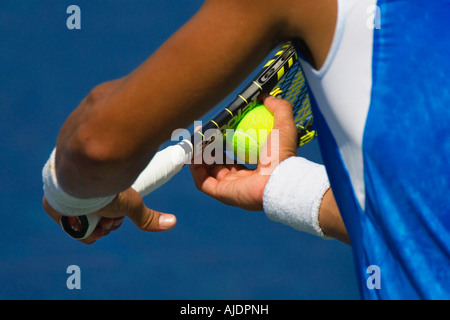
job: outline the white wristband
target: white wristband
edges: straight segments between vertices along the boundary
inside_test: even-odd
[[[320,227],[318,218],[320,206],[323,196],[330,186],[328,178],[324,166],[300,157],[291,157],[281,162],[274,170],[265,187],[263,198],[263,204],[264,210],[269,219],[292,227],[297,230],[305,232],[327,239],[333,239],[325,235]]]
[[[49,158],[42,171],[44,195],[47,201],[52,208],[61,213],[68,216],[77,216],[89,214],[99,210],[111,202],[115,197],[115,195],[105,197],[84,199],[74,197],[68,194],[59,186],[56,175],[55,166],[55,159],[56,149],[54,149]]]

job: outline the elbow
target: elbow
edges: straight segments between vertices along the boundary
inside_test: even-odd
[[[69,118],[66,123],[69,129],[65,137],[63,147],[71,158],[76,159],[75,163],[82,165],[86,168],[93,168],[104,167],[109,164],[116,163],[118,159],[117,148],[113,145],[117,140],[112,129],[114,125],[111,121],[108,110],[108,105],[110,105],[111,98],[116,90],[117,85],[115,81],[100,84],[93,88]]]
[[[104,139],[90,132],[92,130],[85,128],[79,130],[81,131],[74,136],[69,144],[57,147],[56,162],[57,175],[59,183],[69,193],[81,198],[100,197],[109,195],[120,192],[127,188],[132,182],[126,169],[129,159],[117,151],[109,139]]]
[[[130,186],[140,171],[134,164],[133,154],[123,137],[117,134],[106,115],[105,106],[118,83],[108,82],[94,88],[67,120],[62,129],[58,138],[56,160],[57,177],[62,188],[72,195],[80,197],[99,197],[121,192]]]
[[[101,83],[94,87],[88,94],[83,101],[82,104],[92,108],[102,104],[106,101],[110,99],[117,91],[123,83],[123,79],[114,80]]]

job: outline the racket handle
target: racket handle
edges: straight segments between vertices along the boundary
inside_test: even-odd
[[[146,196],[166,183],[183,168],[183,166],[191,160],[193,149],[192,143],[188,140],[184,140],[179,143],[156,153],[145,169],[141,173],[131,187],[136,190],[142,197]]]
[[[184,165],[192,158],[193,146],[191,142],[186,139],[175,145],[166,148],[156,153],[145,169],[141,173],[131,187],[134,189],[143,197],[157,189],[166,183],[183,168]],[[75,217],[71,217],[65,216],[61,217],[60,223],[65,232],[69,234],[73,238],[81,240],[90,236],[95,229],[101,218],[99,215],[92,214]],[[74,227],[73,219],[78,219],[75,230]]]

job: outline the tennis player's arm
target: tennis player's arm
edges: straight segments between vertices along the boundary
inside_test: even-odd
[[[68,118],[61,130],[57,141],[56,166],[57,174],[61,187],[73,196],[82,198],[99,197],[115,194],[128,188],[152,157],[159,145],[167,139],[174,129],[188,126],[220,101],[256,67],[277,42],[302,37],[307,42],[315,61],[323,61],[332,37],[313,37],[313,30],[321,30],[323,22],[311,21],[311,14],[326,19],[328,11],[332,19],[325,23],[334,27],[334,13],[326,8],[321,9],[307,1],[294,2],[284,1],[269,1],[211,0],[206,2],[202,9],[144,63],[126,77],[97,86]],[[316,29],[313,24],[320,24]]]
[[[350,240],[345,226],[341,215],[336,202],[331,188],[326,191],[323,197],[319,210],[319,224],[322,230],[326,235],[341,241],[347,244],[350,244]]]

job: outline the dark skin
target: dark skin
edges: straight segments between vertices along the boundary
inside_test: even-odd
[[[278,0],[208,0],[196,15],[181,28],[133,72],[119,79],[97,85],[67,119],[62,127],[57,139],[56,170],[59,183],[67,193],[80,198],[98,197],[117,194],[113,203],[95,213],[105,217],[95,232],[83,243],[91,243],[119,227],[124,216],[128,216],[141,229],[147,231],[162,231],[171,229],[176,223],[175,216],[154,211],[145,206],[140,196],[130,186],[152,157],[160,145],[169,138],[174,129],[188,127],[194,120],[199,119],[242,82],[277,44],[289,40],[301,42],[305,54],[316,68],[320,67],[326,59],[333,36],[337,10],[336,0],[304,0],[300,1]],[[319,217],[322,228],[326,234],[348,243],[348,237],[330,189],[323,199]],[[250,199],[242,199],[243,190],[234,192],[232,204],[250,210],[262,210],[262,192],[268,177],[260,178],[256,169],[252,175],[258,182],[257,192],[249,194]],[[269,99],[266,106],[273,112],[276,119],[290,111],[287,105]],[[217,190],[213,193],[203,187],[204,174],[199,177],[194,169],[193,174],[194,181],[200,190],[222,201],[223,197]],[[61,215],[50,207],[44,197],[43,205],[47,213],[57,222]],[[286,155],[294,156],[297,152],[287,145]],[[293,120],[283,118],[278,122],[284,125]],[[233,171],[242,176],[244,168],[237,168]],[[173,87],[177,87],[177,94],[173,94]],[[230,189],[218,188],[229,193]],[[255,204],[250,208],[246,202]],[[215,172],[221,173],[219,166]]]

